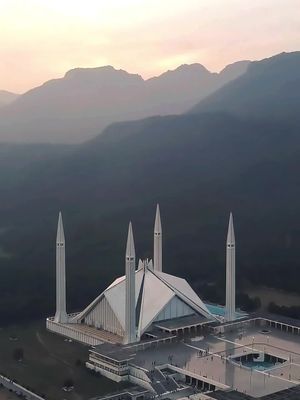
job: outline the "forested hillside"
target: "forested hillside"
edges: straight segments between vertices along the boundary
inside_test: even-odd
[[[133,220],[137,257],[152,257],[152,237],[156,202],[160,202],[163,227],[164,256],[163,267],[166,271],[186,277],[201,294],[212,282],[215,286],[210,296],[222,301],[225,266],[225,243],[229,211],[234,213],[237,247],[237,271],[239,288],[247,281],[299,292],[300,264],[299,259],[300,229],[300,144],[299,127],[288,117],[258,119],[249,115],[223,111],[195,112],[179,116],[154,117],[143,120],[113,124],[94,140],[72,147],[50,147],[46,150],[31,149],[32,157],[20,156],[20,146],[0,147],[1,180],[2,184],[0,213],[1,227],[1,275],[0,286],[2,295],[1,314],[4,319],[40,316],[53,312],[55,296],[55,240],[58,211],[62,209],[65,225],[67,261],[68,303],[69,311],[77,309],[91,300],[115,277],[123,273],[126,234],[128,221]],[[286,80],[289,62],[283,54],[280,61],[286,66],[284,75],[277,74],[277,79]],[[297,110],[298,97],[291,91],[289,110]],[[264,99],[266,110],[273,102],[274,92]],[[21,170],[14,172],[13,167],[19,161]],[[289,76],[294,78],[298,72],[293,68]],[[261,63],[264,74],[266,63]],[[23,150],[28,153],[29,146]]]

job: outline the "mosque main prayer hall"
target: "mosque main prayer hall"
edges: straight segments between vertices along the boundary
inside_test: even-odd
[[[170,398],[182,390],[182,398],[190,390],[194,393],[205,394],[205,399],[272,399],[278,393],[293,396],[295,392],[299,397],[280,397],[295,399],[300,397],[300,321],[284,319],[275,315],[247,314],[236,310],[235,253],[235,238],[232,213],[230,214],[226,246],[226,307],[204,303],[184,278],[165,273],[163,268],[162,245],[162,226],[159,206],[157,205],[155,218],[153,240],[153,259],[136,260],[132,223],[129,224],[125,256],[125,275],[116,279],[83,310],[68,315],[66,302],[65,239],[61,212],[59,216],[56,243],[56,314],[46,320],[47,329],[69,339],[80,342],[89,347],[89,354],[86,367],[117,382],[128,381],[145,391],[138,391],[139,395],[128,397],[141,399],[154,396]]]

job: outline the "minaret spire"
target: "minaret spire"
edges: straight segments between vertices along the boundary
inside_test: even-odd
[[[157,204],[155,221],[154,228],[154,271],[162,272],[162,228],[161,224],[160,211],[159,204]]]
[[[227,321],[235,320],[235,298],[236,294],[235,269],[235,239],[232,213],[230,213],[229,223],[228,230],[226,245],[226,308],[225,317]]]
[[[55,322],[64,323],[68,322],[68,318],[66,310],[66,287],[65,264],[65,241],[63,225],[62,216],[60,211],[59,213],[56,242],[56,307]]]
[[[126,344],[131,343],[136,341],[136,327],[135,304],[135,250],[134,243],[132,225],[130,221],[129,225],[127,241],[125,261],[126,286],[125,295],[125,336],[124,341]]]

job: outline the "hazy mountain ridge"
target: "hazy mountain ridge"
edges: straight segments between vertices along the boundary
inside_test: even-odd
[[[9,104],[15,100],[21,95],[4,90],[0,90],[0,107],[4,106]]]
[[[0,110],[0,141],[69,143],[82,142],[96,135],[112,122],[127,120],[138,119],[154,115],[179,114],[186,111],[201,99],[216,90],[230,80],[245,72],[249,62],[245,61],[237,63],[234,73],[230,75],[223,71],[219,74],[211,73],[199,64],[188,65],[182,66],[173,71],[169,71],[155,78],[144,80],[141,76],[121,70],[116,70],[110,66],[95,68],[77,68],[67,72],[63,78],[51,80],[19,97],[14,103]]]
[[[192,108],[191,112],[195,113],[200,112],[226,112],[238,116],[244,116],[263,120],[274,119],[278,120],[283,119],[287,122],[300,122],[300,117],[298,112],[300,101],[300,52],[295,52],[291,53],[284,53],[259,61],[251,63],[244,75],[225,85],[216,92],[199,102],[196,106]]]

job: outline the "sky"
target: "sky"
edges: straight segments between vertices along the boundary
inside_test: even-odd
[[[92,67],[109,65],[139,74],[146,78],[157,75],[169,69],[175,69],[178,65],[199,62],[212,71],[218,71],[228,64],[243,59],[257,60],[285,51],[300,50],[300,0],[126,0],[0,0],[0,89],[22,93],[50,79],[61,77],[69,70],[75,67]]]

